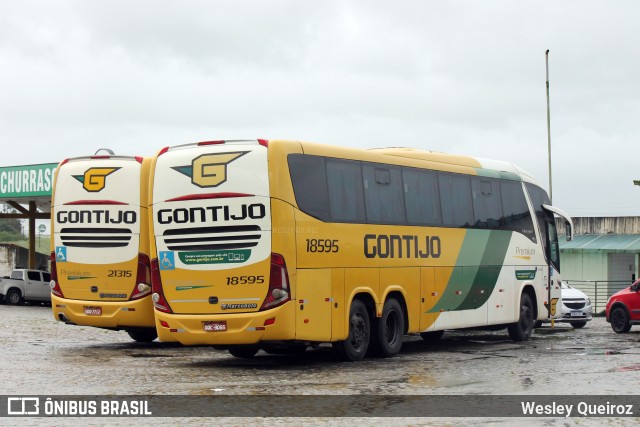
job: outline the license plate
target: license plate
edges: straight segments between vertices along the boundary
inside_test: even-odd
[[[101,316],[102,314],[102,308],[98,306],[85,306],[84,309],[84,314],[90,316]]]
[[[209,332],[223,332],[227,330],[227,322],[225,321],[206,321],[204,322],[203,323],[204,327],[204,331]]]
[[[571,313],[571,317],[582,317],[583,315],[583,313],[579,311],[572,311]]]

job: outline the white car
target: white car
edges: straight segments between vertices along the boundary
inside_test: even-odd
[[[50,273],[45,271],[22,269],[14,269],[10,277],[0,278],[0,301],[4,300],[7,304],[14,305],[21,304],[26,301],[50,303],[51,299],[50,278]]]
[[[583,328],[588,322],[592,320],[592,304],[590,298],[583,292],[577,289],[570,287],[566,282],[562,282],[561,287],[562,306],[561,307],[560,317],[555,319],[555,323],[568,323],[575,328]],[[550,319],[541,320],[536,322],[535,327],[539,327],[543,323],[551,323]]]

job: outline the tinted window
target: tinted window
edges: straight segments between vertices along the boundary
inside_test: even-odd
[[[557,234],[556,226],[553,214],[549,213],[548,216],[547,226],[548,230],[548,246],[549,248],[548,253],[549,259],[556,269],[560,272],[560,251]]]
[[[540,229],[541,236],[543,236],[542,240],[544,245],[546,245],[546,239],[543,237],[547,235],[547,231],[545,213],[542,208],[543,204],[551,205],[550,201],[546,191],[536,185],[530,183],[526,183],[525,186],[528,192],[531,202],[533,210],[534,209],[538,225]]]
[[[362,175],[360,163],[356,161],[342,160],[327,158],[326,163],[327,184],[330,209],[330,217],[332,221],[339,222],[366,222],[365,214]]]
[[[297,204],[302,211],[316,218],[326,221],[330,219],[326,174],[324,157],[298,154],[292,154],[288,156],[289,168],[293,187]]]
[[[471,180],[473,205],[475,220],[474,227],[479,228],[498,229],[503,223],[503,217],[500,184],[499,180],[479,177],[472,177]]]
[[[27,274],[28,279],[31,280],[35,281],[39,281],[41,280],[41,276],[40,272],[32,271],[28,271]]]
[[[365,201],[367,220],[370,223],[389,224],[404,224],[406,221],[405,216],[403,194],[402,180],[400,168],[370,163],[363,163],[362,167]]]
[[[545,190],[536,185],[526,182],[525,186],[529,195],[533,209],[534,209],[541,236],[541,242],[548,260],[554,263],[559,272],[559,259],[557,245],[557,236],[553,214],[543,210],[542,204],[550,205],[551,203]]]
[[[532,220],[522,187],[521,183],[517,181],[501,181],[502,202],[505,221],[505,228],[514,231],[521,233],[528,237],[535,242],[536,240]]]
[[[436,172],[409,168],[403,168],[402,173],[404,188],[404,196],[407,220],[409,224],[426,225],[441,225],[440,198],[438,188],[438,180]]]
[[[447,226],[460,227],[470,227],[474,222],[473,209],[472,207],[470,177],[465,175],[461,175],[446,173],[439,173],[439,189],[441,196],[441,204],[443,224]]]
[[[50,273],[44,272],[42,273],[43,277],[43,280],[46,282],[50,282],[51,278]]]

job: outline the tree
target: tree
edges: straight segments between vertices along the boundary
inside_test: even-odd
[[[0,241],[6,242],[8,241],[10,242],[24,239],[23,238],[22,231],[22,225],[20,219],[16,218],[0,218]],[[9,214],[13,213],[17,213],[17,211],[6,204],[3,205],[2,213],[6,213]]]

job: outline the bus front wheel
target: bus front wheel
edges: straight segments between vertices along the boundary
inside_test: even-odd
[[[371,330],[370,319],[368,312],[364,303],[359,300],[354,300],[351,305],[349,319],[349,334],[346,340],[334,343],[333,347],[340,356],[349,361],[359,361],[364,359],[369,346]]]
[[[518,321],[508,326],[508,332],[511,338],[515,341],[524,341],[528,340],[533,329],[535,320],[534,317],[533,304],[530,297],[526,292],[521,295],[519,317]]]

